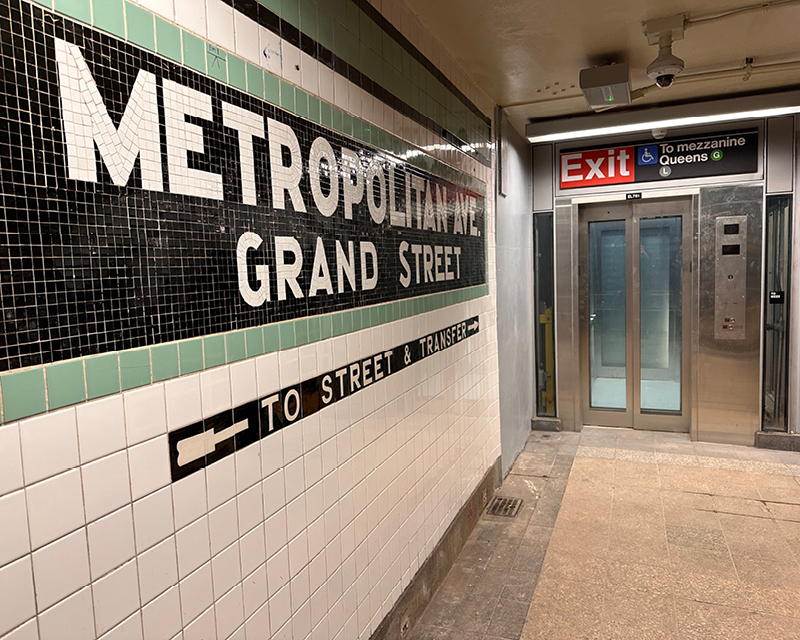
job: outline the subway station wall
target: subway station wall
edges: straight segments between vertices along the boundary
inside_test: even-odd
[[[0,367],[0,640],[183,640],[287,638],[369,638],[500,453],[490,104],[401,2],[285,0],[241,1],[10,0],[0,7],[0,66],[2,70],[0,281],[3,308]]]

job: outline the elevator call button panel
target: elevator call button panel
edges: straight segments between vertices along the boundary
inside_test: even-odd
[[[746,284],[747,262],[747,216],[721,216],[716,219],[715,264],[715,338],[719,340],[743,340],[746,336]]]

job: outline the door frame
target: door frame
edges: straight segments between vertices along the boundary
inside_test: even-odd
[[[691,381],[691,358],[693,303],[692,295],[693,233],[696,202],[692,195],[647,198],[647,200],[599,202],[577,205],[578,258],[577,309],[578,314],[580,401],[581,425],[597,425],[677,432],[689,432],[692,424]],[[641,310],[639,232],[641,220],[680,216],[682,240],[681,247],[681,412],[640,411],[641,384],[640,315]],[[594,409],[590,406],[588,287],[588,223],[603,220],[625,220],[626,253],[626,411]]]

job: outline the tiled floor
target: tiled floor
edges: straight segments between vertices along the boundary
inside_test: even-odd
[[[515,520],[484,516],[418,625],[412,631],[411,640],[611,640],[624,639],[783,640],[800,639],[800,454],[691,442],[686,435],[587,427],[581,434],[533,434],[498,494],[526,500]]]

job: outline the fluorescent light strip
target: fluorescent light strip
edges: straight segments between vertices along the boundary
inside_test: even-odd
[[[531,136],[527,140],[532,143],[544,143],[603,136],[614,135],[659,129],[692,126],[738,120],[774,117],[800,113],[800,105],[794,106],[712,115],[679,118],[641,123],[612,126]]]

